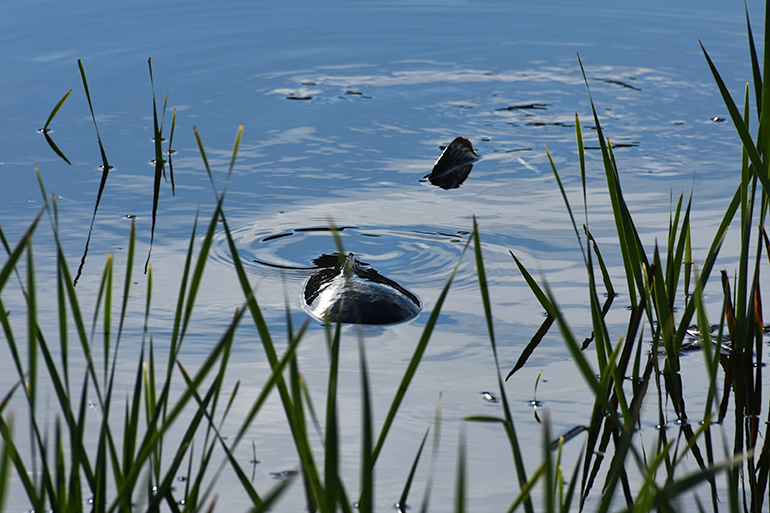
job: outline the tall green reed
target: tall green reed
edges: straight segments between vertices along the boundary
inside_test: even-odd
[[[586,164],[580,120],[576,117],[576,135],[583,194],[585,220],[580,231],[558,172],[547,149],[548,156],[582,252],[587,275],[593,333],[582,346],[559,311],[556,297],[538,283],[514,254],[514,260],[548,316],[508,376],[522,367],[555,320],[571,355],[596,398],[590,421],[583,427],[587,431],[580,489],[581,509],[601,472],[606,454],[612,456],[604,475],[598,511],[607,511],[615,494],[620,494],[629,510],[674,509],[671,499],[700,484],[708,484],[711,507],[717,511],[719,504],[716,476],[721,473],[730,493],[729,510],[738,511],[737,491],[740,485],[745,498],[744,511],[761,511],[770,471],[770,447],[760,443],[759,421],[762,403],[763,324],[759,277],[763,248],[770,256],[770,242],[762,226],[768,209],[767,142],[770,111],[762,109],[762,99],[768,85],[762,78],[747,15],[758,127],[755,142],[749,134],[749,86],[746,90],[743,114],[739,112],[706,50],[706,58],[742,143],[743,151],[736,190],[699,268],[694,266],[690,243],[692,195],[686,202],[681,194],[670,218],[665,253],[656,244],[649,256],[639,237],[631,211],[625,199],[611,142],[605,137],[592,99],[591,105],[631,308],[626,332],[613,343],[605,317],[615,291],[589,225],[586,185]],[[723,306],[715,337],[704,304],[703,295],[728,229],[740,208],[741,249],[733,293],[727,273],[722,271]],[[701,337],[707,382],[706,407],[697,424],[691,423],[682,384],[680,355],[694,319]],[[634,441],[640,409],[651,387],[656,392],[660,427],[667,423],[663,405],[670,402],[677,416],[678,436],[673,439],[661,428],[653,452],[642,453]],[[734,401],[734,441],[731,453],[719,464],[714,461],[713,423],[726,419],[730,395]],[[625,466],[634,461],[644,480],[634,494]],[[692,454],[699,469],[677,479],[683,457]],[[770,69],[768,4],[766,8],[764,69]],[[597,263],[608,299],[601,305],[598,285],[594,279]],[[646,327],[652,335],[649,357],[642,341],[641,330]],[[544,470],[545,488],[552,490],[556,482],[553,474]],[[593,343],[595,362],[590,362],[585,343]],[[554,510],[551,494],[546,492],[546,511]],[[724,380],[724,391],[715,388],[721,376]],[[677,306],[683,302],[685,308],[677,315]],[[686,443],[679,449],[679,436]],[[720,376],[719,363],[725,371]]]

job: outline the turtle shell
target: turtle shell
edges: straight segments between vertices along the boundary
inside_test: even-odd
[[[303,293],[304,307],[314,317],[323,321],[347,323],[381,325],[402,322],[414,317],[421,311],[421,303],[417,296],[394,281],[383,276],[366,264],[358,261],[351,252],[343,261],[334,254],[334,259],[317,259],[315,262],[334,263],[335,265],[322,268],[306,280]]]

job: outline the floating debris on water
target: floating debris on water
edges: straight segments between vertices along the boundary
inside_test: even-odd
[[[545,103],[532,103],[528,104],[520,105],[515,105],[496,109],[496,111],[501,111],[524,110],[544,110],[553,105]]]
[[[593,80],[604,82],[604,83],[617,85],[637,91],[641,91],[643,89],[618,80],[603,78],[596,78]],[[630,79],[633,80],[633,78]]]
[[[495,395],[490,392],[486,391],[485,391],[480,393],[480,394],[484,400],[490,403],[498,403],[498,400]]]
[[[298,474],[298,470],[283,470],[285,471],[274,472],[270,472],[270,474],[273,478],[279,480],[285,480],[292,477],[296,476]]]
[[[458,188],[467,178],[472,169],[475,162],[478,158],[471,142],[466,137],[457,137],[444,149],[442,154],[436,162],[431,172],[424,176],[423,180],[428,180],[432,184],[443,189],[451,189]]]

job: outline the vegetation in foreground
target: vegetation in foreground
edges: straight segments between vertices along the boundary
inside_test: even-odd
[[[7,495],[11,473],[21,483],[34,511],[126,511],[135,509],[185,511],[214,508],[217,467],[222,455],[252,502],[253,512],[272,509],[292,479],[284,481],[269,490],[256,490],[234,453],[271,392],[278,393],[296,449],[308,511],[373,511],[374,468],[400,406],[430,340],[457,268],[439,295],[378,433],[373,424],[364,344],[359,343],[362,408],[360,490],[348,491],[339,473],[339,429],[336,405],[341,326],[328,326],[329,369],[321,455],[310,441],[315,410],[300,373],[296,352],[308,325],[288,326],[289,342],[279,355],[237,252],[222,204],[226,192],[214,189],[218,204],[200,241],[195,229],[191,235],[164,372],[157,373],[152,340],[143,340],[131,397],[123,404],[115,403],[115,371],[131,287],[135,245],[134,225],[130,231],[125,282],[113,333],[113,259],[108,257],[96,300],[96,311],[102,311],[103,355],[94,357],[96,318],[89,332],[58,237],[56,198],[49,200],[13,248],[0,230],[7,256],[0,270],[0,290],[16,277],[27,301],[26,332],[18,339],[0,300],[0,321],[19,381],[0,403],[0,505]],[[672,500],[690,491],[699,510],[761,511],[765,508],[770,469],[770,417],[762,409],[764,328],[759,275],[770,241],[764,229],[770,188],[770,109],[763,109],[763,98],[770,98],[770,85],[764,80],[748,22],[755,111],[750,108],[751,89],[747,86],[741,110],[733,100],[704,48],[706,57],[742,144],[740,180],[707,254],[696,267],[690,249],[690,200],[680,196],[671,216],[665,249],[643,247],[622,191],[616,160],[592,104],[594,118],[631,305],[625,333],[612,335],[604,319],[616,293],[590,227],[586,202],[586,165],[580,120],[576,118],[576,134],[583,188],[584,218],[581,230],[552,160],[553,172],[564,199],[586,266],[593,334],[583,342],[570,330],[547,286],[538,283],[514,254],[513,260],[548,315],[508,376],[523,366],[547,331],[556,323],[575,364],[594,394],[594,405],[584,424],[553,441],[546,418],[542,461],[534,468],[526,467],[501,375],[497,374],[503,416],[469,416],[466,421],[499,423],[508,440],[514,464],[511,510],[565,511],[583,508],[590,494],[597,496],[596,510],[675,511]],[[243,294],[243,303],[201,366],[192,373],[178,361],[214,235],[221,223]],[[254,324],[272,371],[234,436],[224,440],[218,429],[239,397],[236,388],[225,403],[223,385],[237,326],[247,322]],[[32,237],[45,213],[50,216],[57,253],[58,333],[44,333],[40,328]],[[722,271],[723,307],[717,323],[711,325],[703,305],[703,291],[713,271],[727,228],[734,222],[740,231],[740,264],[734,280]],[[704,412],[688,412],[678,360],[689,333],[699,332],[708,381]],[[679,420],[676,434],[660,429],[654,447],[641,448],[635,434],[644,401],[655,403],[664,424],[663,403],[672,403]],[[478,227],[474,227],[465,247],[472,247],[493,356],[499,369],[494,327]],[[13,394],[23,395],[29,413],[31,454],[22,455],[7,407]],[[425,496],[420,500],[408,498],[430,430],[429,426],[416,455],[398,505],[428,511],[432,475],[426,476]],[[731,458],[716,461],[714,426],[727,422],[735,425]],[[53,434],[47,431],[49,419],[39,417],[39,391],[50,381],[58,407]],[[465,450],[462,435],[459,442],[455,510],[465,511]],[[102,426],[95,444],[86,438],[86,423],[90,420],[89,396],[96,396]],[[163,172],[162,125],[155,114],[156,156],[155,206]],[[582,455],[573,462],[564,462],[562,448],[583,441]],[[765,19],[763,72],[770,70],[770,32]],[[85,375],[72,376],[70,361],[76,355],[84,360]],[[435,454],[442,415],[438,407],[432,428]],[[681,463],[688,456],[699,464],[695,472],[683,472]],[[147,312],[152,298],[152,267],[148,267]],[[172,485],[179,474],[188,476],[183,490],[175,490]],[[237,133],[230,166],[233,170],[243,127]],[[171,394],[172,382],[184,380],[183,394]],[[759,125],[753,140],[748,126],[755,115]],[[652,333],[652,346],[641,339],[644,326]],[[201,156],[212,178],[203,145],[196,133]],[[100,143],[104,164],[103,185],[110,168]],[[643,477],[638,482],[629,480],[630,468]],[[205,440],[193,456],[193,439]],[[536,488],[543,504],[535,505],[532,497]],[[191,419],[186,427],[177,422],[181,416]],[[173,446],[173,459],[162,457]],[[65,158],[45,133],[53,150]],[[55,107],[48,124],[67,96]],[[68,340],[73,327],[77,340]]]

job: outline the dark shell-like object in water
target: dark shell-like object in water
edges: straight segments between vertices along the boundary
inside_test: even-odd
[[[332,264],[314,273],[305,283],[303,295],[304,306],[311,315],[319,320],[333,322],[378,325],[396,323],[408,320],[418,315],[421,309],[421,304],[417,296],[394,281],[383,276],[366,264],[358,261],[351,252],[344,261],[333,255],[333,261],[328,254],[314,261],[317,265]]]
[[[444,150],[442,154],[436,162],[431,172],[423,177],[431,182],[429,183],[444,189],[452,189],[457,188],[465,181],[472,169],[474,164],[478,157],[470,141],[464,137],[456,137]]]

